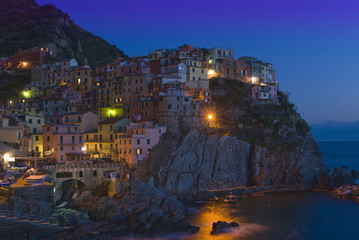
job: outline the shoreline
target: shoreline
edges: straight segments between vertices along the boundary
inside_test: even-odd
[[[192,201],[203,201],[214,200],[217,198],[221,198],[225,197],[229,195],[234,195],[239,198],[244,198],[257,197],[254,195],[261,194],[271,193],[292,192],[300,192],[318,190],[313,188],[313,186],[299,185],[281,185],[277,186],[262,186],[242,187],[238,187],[227,189],[219,189],[203,191],[199,191],[193,192],[195,191],[181,192],[168,192],[169,195],[175,196],[181,201],[185,203]],[[329,188],[319,191],[326,191],[330,192]]]

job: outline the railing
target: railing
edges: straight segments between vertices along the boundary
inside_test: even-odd
[[[62,164],[48,165],[43,167],[48,170],[61,169],[82,168],[112,168],[121,167],[124,165],[120,163],[93,163],[95,164],[89,163],[69,163],[67,164]]]

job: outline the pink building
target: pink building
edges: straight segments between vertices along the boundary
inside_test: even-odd
[[[80,112],[75,112],[64,114],[62,118],[62,123],[64,124],[77,125],[80,127],[79,130],[84,133],[92,129],[96,129],[97,127],[98,122],[98,118],[97,114],[94,113],[89,111],[84,111]]]
[[[278,84],[268,84],[260,83],[262,84],[253,87],[252,90],[252,101],[255,103],[277,103],[278,101],[277,93],[279,86],[278,88]]]
[[[116,147],[118,147],[119,157],[119,161],[124,161],[130,164],[135,165],[148,158],[150,154],[153,147],[158,144],[161,135],[166,132],[166,126],[160,126],[153,122],[142,122],[140,123],[130,123],[127,128],[127,135],[121,135],[116,141]]]
[[[56,158],[58,163],[63,163],[67,161],[72,161],[81,160],[81,157],[85,158],[84,157],[81,149],[84,145],[83,136],[78,125],[72,125],[68,124],[64,125],[56,124],[50,124],[48,123],[43,126],[43,145],[44,157],[52,157]]]

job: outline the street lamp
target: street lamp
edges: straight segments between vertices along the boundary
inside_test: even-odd
[[[80,159],[80,163],[82,161],[81,156],[82,158],[82,154],[84,154],[86,150],[87,150],[85,146],[84,145],[81,149]]]
[[[10,154],[9,153],[5,153],[3,156],[4,162],[4,167],[7,168],[8,167],[8,163],[10,156]]]

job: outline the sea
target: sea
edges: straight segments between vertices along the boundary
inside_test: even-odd
[[[350,200],[335,199],[329,192],[321,192],[311,191],[309,192],[298,192],[276,193],[267,194],[258,197],[246,199],[242,199],[236,204],[223,203],[212,201],[201,203],[190,208],[189,222],[200,227],[199,232],[193,235],[181,237],[183,239],[215,239],[220,240],[224,239],[271,240],[321,240],[359,240],[359,204]],[[324,163],[332,172],[336,167],[347,166],[349,170],[354,169],[359,171],[359,142],[341,142],[317,142],[320,148],[322,153]],[[218,221],[225,221],[229,222],[234,221],[240,224],[240,227],[235,229],[231,232],[215,236],[210,235],[212,223]]]

